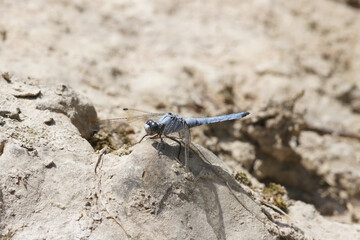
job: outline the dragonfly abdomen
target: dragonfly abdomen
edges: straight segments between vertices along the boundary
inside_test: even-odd
[[[209,124],[213,123],[226,121],[240,119],[248,115],[250,113],[248,112],[242,112],[238,113],[235,113],[226,115],[222,115],[213,117],[199,118],[189,118],[185,120],[187,124],[190,128],[202,125]]]

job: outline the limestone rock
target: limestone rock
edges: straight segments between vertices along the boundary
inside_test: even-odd
[[[157,140],[148,140],[132,148],[132,154],[126,155],[129,149],[124,149],[118,152],[123,157],[113,154],[95,153],[78,128],[73,125],[72,117],[81,123],[84,116],[97,116],[92,113],[93,106],[67,87],[54,88],[38,86],[43,95],[30,98],[18,98],[11,95],[12,81],[0,89],[4,109],[21,109],[18,118],[11,118],[9,114],[1,116],[3,123],[0,127],[0,233],[2,238],[23,239],[190,239],[316,239],[327,230],[314,218],[309,226],[307,219],[301,218],[301,214],[317,215],[315,210],[304,204],[292,208],[289,216],[263,201],[261,194],[237,182],[231,175],[226,165],[212,153],[198,145],[192,144],[190,154],[190,172],[186,171],[183,165],[184,157],[178,146],[166,142],[160,145]],[[346,236],[350,239],[356,239],[358,229],[349,225],[336,225],[338,231],[347,230]],[[337,232],[327,233],[328,238],[338,236]]]
[[[132,154],[119,158],[111,154],[103,157],[103,164],[100,171],[102,196],[109,210],[119,221],[129,236],[135,239],[240,239],[246,235],[248,239],[275,239],[268,231],[264,223],[268,221],[262,212],[260,206],[255,203],[224,169],[224,164],[214,155],[198,145],[192,147],[190,158],[190,173],[185,171],[182,163],[177,160],[178,147],[164,144],[158,152],[156,143],[145,142],[136,146]],[[226,181],[234,188],[234,192],[237,196],[249,210],[245,209],[232,194],[227,186]],[[203,155],[212,165],[202,160]],[[139,226],[144,226],[140,232]]]

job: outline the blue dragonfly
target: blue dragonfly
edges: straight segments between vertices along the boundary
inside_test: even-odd
[[[148,137],[151,139],[156,139],[160,138],[161,142],[163,142],[163,137],[168,138],[176,142],[180,145],[180,152],[181,150],[181,142],[170,134],[176,133],[180,134],[179,135],[180,139],[184,139],[185,159],[185,166],[188,170],[189,149],[191,142],[190,132],[190,128],[203,125],[227,121],[240,119],[246,117],[250,112],[242,112],[216,116],[211,117],[197,118],[184,118],[178,115],[171,113],[151,113],[139,110],[131,109],[127,108],[123,108],[124,113],[124,117],[109,119],[102,121],[120,121],[125,120],[130,123],[139,122],[145,123],[144,126],[146,133],[139,142],[141,142],[144,138]]]

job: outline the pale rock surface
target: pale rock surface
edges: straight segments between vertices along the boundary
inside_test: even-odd
[[[19,97],[12,96],[13,84],[16,80],[4,84],[0,90],[3,112],[1,116],[0,157],[0,236],[4,239],[250,239],[321,239],[325,230],[329,240],[339,235],[323,227],[318,227],[320,221],[313,221],[311,225],[307,224],[308,219],[300,216],[317,215],[316,211],[305,204],[292,207],[290,216],[282,215],[272,207],[263,205],[259,193],[241,185],[233,179],[224,163],[213,154],[199,145],[193,144],[190,153],[190,172],[185,171],[183,165],[183,154],[178,160],[179,146],[167,142],[159,146],[158,141],[148,140],[134,147],[131,154],[120,157],[114,154],[96,153],[79,131],[85,126],[76,127],[72,124],[92,122],[96,120],[92,105],[63,84],[53,87],[39,86],[33,81],[21,81],[23,92],[27,92],[27,86],[31,89],[38,88],[41,93]],[[343,224],[334,224],[329,222],[329,226],[336,226],[339,231],[346,230],[347,239],[356,239],[358,235],[358,228]]]
[[[270,223],[262,213],[260,208],[244,191],[224,169],[224,164],[213,154],[199,146],[191,151],[190,160],[190,172],[185,172],[182,163],[177,162],[178,147],[165,144],[157,152],[157,143],[148,141],[136,146],[132,154],[119,158],[110,154],[103,157],[103,164],[99,174],[101,178],[102,198],[107,201],[108,208],[118,219],[128,234],[135,239],[243,239],[245,235],[247,239],[275,239],[273,235],[269,233],[262,221]],[[234,197],[226,185],[225,181],[229,181],[238,197],[251,212],[245,209]],[[212,166],[202,161],[202,153],[208,161],[213,162]],[[194,152],[198,150],[201,154]],[[142,230],[138,231],[141,225]]]
[[[90,229],[82,226],[84,222],[94,220],[83,215],[83,211],[87,211],[85,205],[89,194],[94,187],[94,179],[92,163],[96,157],[90,144],[81,136],[80,132],[70,121],[81,123],[85,119],[95,121],[96,114],[92,105],[85,101],[74,101],[70,99],[80,99],[79,95],[62,85],[52,87],[34,87],[35,83],[30,81],[20,81],[4,82],[1,78],[0,98],[3,113],[0,118],[2,122],[0,126],[0,206],[0,236],[4,238],[19,239],[77,239],[90,235]],[[38,88],[42,92],[34,95],[13,95],[14,86],[18,85],[22,84],[22,92],[32,92],[34,88]],[[65,111],[64,103],[69,103]],[[40,104],[43,108],[39,108]]]
[[[319,214],[314,207],[310,205],[300,201],[296,201],[289,209],[289,215],[307,235],[311,236],[315,239],[326,239],[330,240],[349,239],[360,239],[360,226],[356,224],[344,224],[326,219]]]

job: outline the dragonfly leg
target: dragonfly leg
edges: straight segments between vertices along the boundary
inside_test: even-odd
[[[156,134],[150,137],[150,139],[155,139],[160,138],[161,142],[159,143],[158,141],[156,149],[159,150],[161,146],[164,142],[161,134],[159,133]]]
[[[151,138],[149,139],[153,139],[160,138],[162,142],[161,135],[157,134],[154,135],[149,137]]]
[[[152,136],[147,135],[149,134],[145,134],[140,140],[138,143],[141,143],[144,138],[148,136],[149,136],[150,139],[154,139],[160,136],[157,134],[156,134]]]
[[[148,136],[148,134],[145,134],[140,140],[138,143],[141,143],[144,138]]]
[[[166,137],[178,143],[179,145],[178,159],[180,159],[181,148],[182,146],[181,147],[181,142],[175,138],[170,136],[165,135],[165,137]]]

